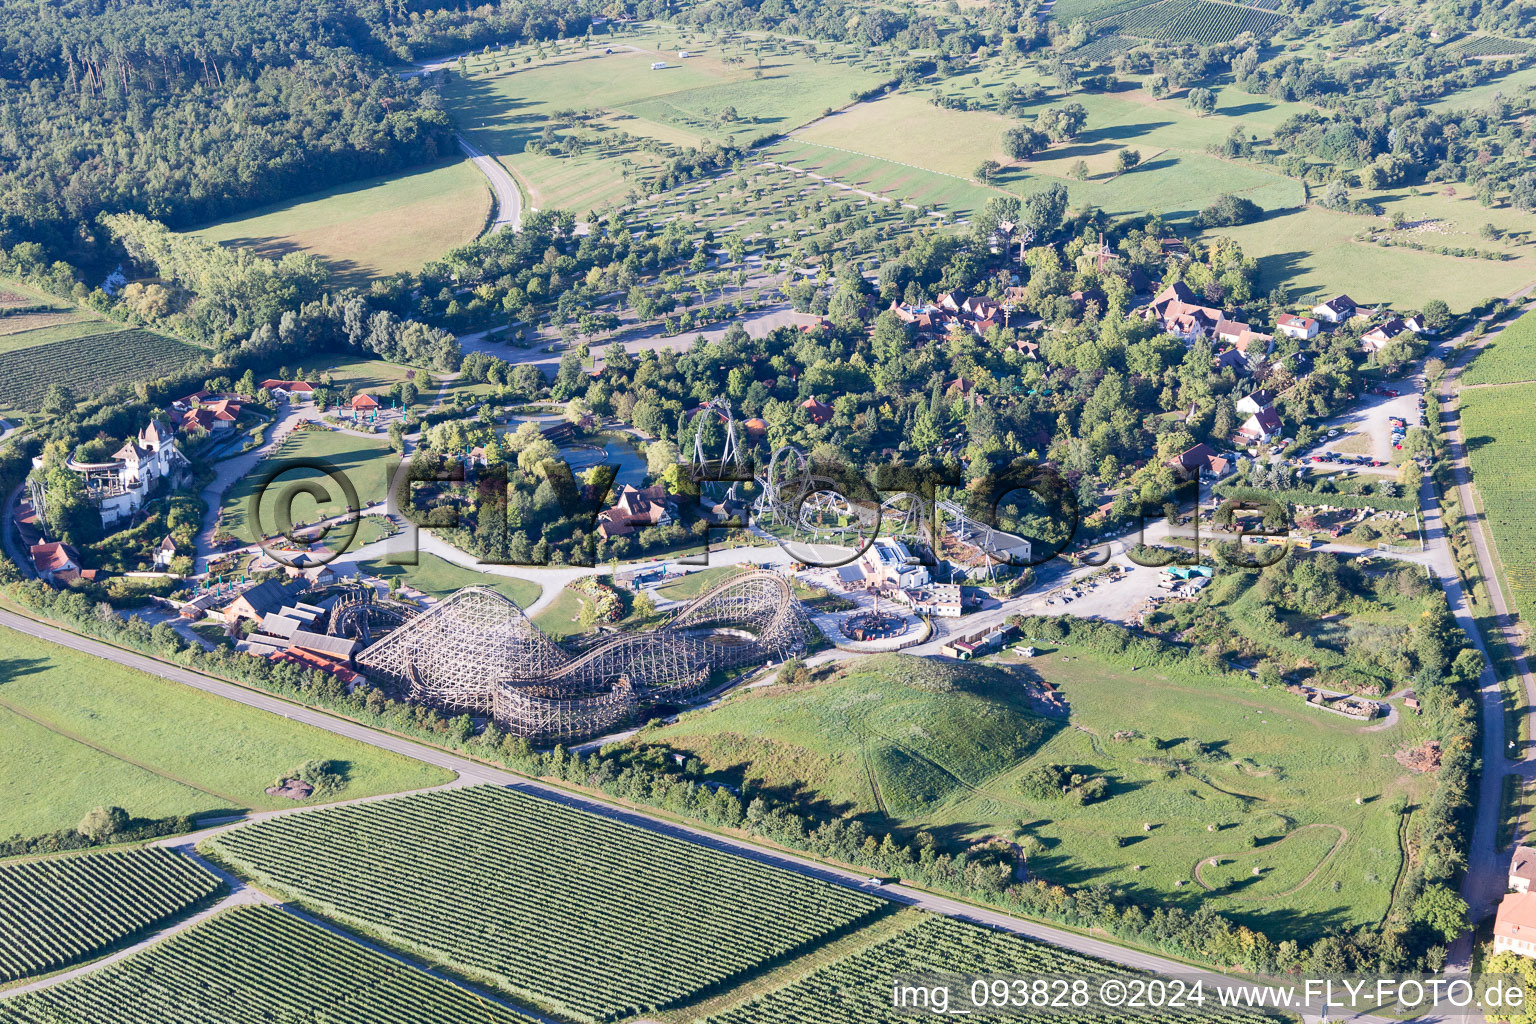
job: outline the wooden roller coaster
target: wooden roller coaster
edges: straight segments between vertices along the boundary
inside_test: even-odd
[[[806,650],[814,629],[784,576],[760,569],[722,580],[683,607],[667,624],[653,631],[611,634],[580,651],[567,650],[540,631],[511,601],[489,588],[471,587],[457,592],[437,606],[400,627],[357,657],[358,666],[373,678],[404,688],[413,699],[447,710],[487,713],[511,733],[544,742],[596,735],[631,718],[641,708],[690,698],[707,683],[712,671],[791,657]]]

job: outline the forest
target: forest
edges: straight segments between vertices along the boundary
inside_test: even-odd
[[[289,0],[100,3],[78,0],[44,6],[6,0],[0,7],[0,244],[40,241],[55,255],[88,265],[109,257],[108,244],[92,223],[99,212],[139,212],[181,229],[348,181],[427,163],[456,152],[452,120],[420,78],[398,75],[398,63],[488,41],[580,35],[591,22],[579,4],[504,3],[491,14],[487,10],[346,3],[318,5]]]

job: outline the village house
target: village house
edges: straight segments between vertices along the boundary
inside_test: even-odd
[[[1309,340],[1317,336],[1320,330],[1320,325],[1314,317],[1298,316],[1289,313],[1279,315],[1276,320],[1276,326],[1277,330],[1289,337],[1298,340]]]
[[[1375,326],[1361,336],[1360,342],[1362,350],[1368,354],[1374,354],[1404,333],[1413,333],[1404,319],[1399,317],[1393,317],[1383,323]]]
[[[1197,478],[1201,475],[1207,475],[1213,479],[1218,479],[1226,474],[1231,467],[1229,461],[1219,455],[1205,443],[1200,443],[1186,450],[1170,460],[1168,464],[1173,468],[1176,474],[1186,479]]]
[[[1236,411],[1240,414],[1251,416],[1272,407],[1274,398],[1273,393],[1266,389],[1261,389],[1238,400],[1235,405]]]
[[[190,465],[175,444],[170,426],[160,419],[153,419],[135,438],[128,441],[103,462],[82,462],[70,457],[65,467],[82,478],[87,498],[97,507],[103,526],[108,527],[135,514],[163,481],[173,481],[189,470]],[[44,498],[41,488],[33,488],[34,504],[42,511]]]
[[[1230,319],[1228,313],[1217,307],[1204,304],[1190,288],[1181,282],[1176,282],[1160,292],[1142,312],[1145,319],[1156,322],[1162,329],[1189,344],[1213,333],[1218,324]]]
[[[279,609],[290,600],[295,588],[274,579],[269,579],[245,590],[221,610],[225,623],[231,626],[244,617],[259,622],[270,612]]]
[[[1241,354],[1250,365],[1256,365],[1266,357],[1273,350],[1274,340],[1272,335],[1245,329],[1230,341],[1234,350]]]
[[[1258,412],[1250,415],[1238,429],[1238,435],[1250,443],[1264,443],[1283,434],[1283,425],[1278,415],[1272,407],[1266,407]]]
[[[168,570],[176,556],[177,549],[173,539],[167,534],[156,547],[153,562],[154,568],[158,570]]]
[[[1345,321],[1355,314],[1358,306],[1349,296],[1341,294],[1316,306],[1312,310],[1313,316],[1320,320],[1336,325]]]
[[[1236,373],[1246,373],[1250,368],[1248,361],[1236,348],[1225,347],[1212,358],[1212,372],[1219,374],[1224,370],[1230,368]]]
[[[598,515],[597,531],[604,540],[629,534],[642,527],[667,525],[674,520],[676,505],[662,484],[655,484],[642,490],[625,484],[616,503]]]
[[[1516,891],[1504,896],[1497,910],[1494,926],[1493,953],[1511,952],[1536,960],[1536,892]]]
[[[182,414],[178,427],[183,428],[193,423],[207,431],[223,431],[233,429],[243,408],[242,404],[234,399],[222,398],[211,401],[200,403]]]
[[[1508,888],[1516,892],[1524,893],[1528,891],[1532,882],[1536,880],[1536,849],[1522,845],[1516,847],[1512,855],[1508,878]]]
[[[268,391],[278,400],[298,403],[313,399],[314,388],[308,383],[304,381],[287,381],[272,379],[262,380],[259,387]]]
[[[66,582],[80,577],[81,567],[78,554],[70,545],[59,542],[51,542],[31,545],[29,552],[37,576],[45,582],[52,584]]]

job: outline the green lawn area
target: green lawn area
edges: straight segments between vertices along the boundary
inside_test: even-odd
[[[322,461],[344,476],[354,489],[360,507],[383,499],[387,490],[387,477],[392,461],[387,443],[336,431],[309,429],[290,434],[268,459],[232,486],[224,496],[223,525],[231,534],[251,543],[257,539],[255,524],[251,520],[251,501],[262,478],[284,464],[295,467],[274,478],[263,492],[260,505],[260,524],[266,536],[278,535],[277,514],[281,498],[292,492],[291,518],[295,526],[339,515],[346,510],[347,499],[341,485],[317,470],[301,467],[306,460]],[[319,482],[329,499],[319,503],[311,495],[290,489],[308,482]]]
[[[398,382],[409,380],[415,384],[421,396],[419,407],[426,407],[436,395],[436,385],[427,371],[392,363],[379,359],[363,359],[331,363],[311,372],[328,374],[333,388],[339,390],[350,384],[355,391],[381,392]]]
[[[1461,218],[1443,231],[1411,235],[1426,244],[1502,249],[1506,246],[1473,238],[1472,233],[1484,220],[1495,220],[1499,211],[1486,211],[1473,200],[1430,198],[1411,189],[1367,196],[1385,208],[1385,217],[1364,217],[1311,207],[1271,216],[1255,223],[1209,232],[1233,238],[1260,263],[1258,290],[1263,294],[1278,284],[1287,284],[1298,301],[1328,298],[1344,290],[1361,302],[1384,302],[1406,309],[1419,309],[1428,298],[1442,298],[1454,310],[1463,311],[1487,298],[1509,294],[1536,278],[1536,256],[1526,255],[1501,262],[1442,255],[1399,247],[1388,248],[1354,240],[1357,234],[1370,227],[1385,228],[1393,210],[1402,209],[1412,220],[1418,210],[1455,214]],[[1529,229],[1536,221],[1524,218]]]
[[[67,341],[124,329],[122,324],[96,319],[68,319],[72,314],[60,313],[32,314],[0,319],[0,331],[9,326],[20,326],[13,321],[48,319],[45,325],[0,334],[0,352],[9,352],[49,344],[60,341]]]
[[[562,589],[555,599],[533,618],[534,624],[547,635],[557,640],[582,633],[583,629],[580,622],[580,614],[585,601],[578,592],[568,589]]]
[[[533,581],[490,573],[483,573],[451,563],[433,554],[423,551],[417,553],[418,565],[389,565],[381,561],[365,561],[360,565],[364,572],[386,580],[398,579],[424,593],[440,599],[468,586],[484,586],[494,588],[522,608],[526,608],[539,598],[543,588]]]
[[[701,569],[689,573],[681,579],[656,589],[655,593],[662,598],[681,601],[695,598],[708,588],[725,579],[745,571],[736,566],[718,566],[711,568]]]
[[[1504,386],[1463,389],[1459,394],[1461,419],[1471,470],[1518,613],[1527,622],[1536,621],[1536,526],[1528,514],[1536,499],[1536,472],[1529,457],[1536,440],[1536,427],[1531,424],[1530,410],[1536,407],[1536,382]]]
[[[487,182],[469,159],[455,159],[429,167],[360,181],[255,211],[245,216],[201,227],[191,232],[216,242],[249,248],[273,259],[290,252],[308,252],[325,260],[337,283],[365,286],[369,280],[401,271],[419,269],[423,264],[476,237],[486,224],[492,200]]]
[[[704,139],[743,141],[766,133],[787,131],[847,101],[852,92],[872,87],[881,76],[875,71],[823,56],[814,61],[780,38],[763,47],[759,69],[757,41],[748,37],[721,45],[692,39],[669,25],[595,39],[590,47],[562,45],[559,53],[523,46],[470,60],[467,77],[453,70],[442,90],[445,103],[477,147],[498,157],[519,181],[532,207],[568,209],[581,216],[594,207],[621,202],[633,184],[622,173],[626,163],[643,170],[660,164],[658,155],[616,140],[619,132],[680,147],[697,147]],[[534,154],[524,147],[552,126],[561,138],[575,134],[589,142],[579,155]],[[553,115],[576,106],[593,114],[577,129],[554,122]],[[651,70],[656,62],[666,62],[666,69]],[[722,119],[732,109],[736,119]]]
[[[7,752],[0,774],[8,798],[0,806],[0,835],[33,834],[72,826],[97,805],[119,805],[136,817],[191,814],[235,808],[269,809],[293,804],[263,792],[279,776],[309,759],[331,759],[345,766],[348,781],[339,798],[351,798],[418,788],[450,781],[451,773],[209,694],[0,628],[0,743]]]
[[[1018,121],[990,110],[957,110],[933,106],[924,93],[896,93],[830,116],[796,134],[794,142],[829,148],[952,177],[981,190],[973,175],[983,160],[996,160],[1006,168],[993,182],[1001,189],[1023,195],[1057,181],[1066,182],[1073,205],[1090,203],[1116,216],[1151,211],[1176,219],[1197,212],[1224,191],[1244,195],[1268,210],[1300,206],[1304,197],[1299,183],[1254,164],[1220,160],[1206,155],[1207,148],[1221,141],[1239,119],[1219,114],[1199,118],[1179,100],[1154,101],[1147,93],[1078,93],[1068,98],[1088,110],[1087,129],[1075,140],[1054,146],[1028,162],[1013,162],[1002,153],[1002,133]],[[1006,72],[989,63],[980,86],[944,87],[944,94],[970,95],[982,103],[986,92],[1033,76]],[[1112,170],[1117,152],[1130,147],[1142,154],[1142,167],[1117,177]],[[1249,96],[1250,104],[1231,96],[1229,110],[1265,113],[1278,120],[1276,105]],[[885,174],[864,177],[874,191],[903,190],[894,167]],[[1032,113],[1069,101],[1053,94],[1029,106]],[[1067,176],[1079,159],[1089,167],[1089,179],[1079,182]],[[819,173],[858,173],[860,168],[827,163]],[[955,201],[973,209],[979,198],[955,195]]]
[[[1530,312],[1507,324],[1496,334],[1486,341],[1459,378],[1462,387],[1487,384],[1499,385],[1528,381],[1536,378],[1536,321],[1536,312]]]
[[[988,667],[895,656],[862,660],[840,678],[794,690],[779,686],[743,691],[711,710],[686,714],[671,726],[643,731],[637,739],[695,753],[726,778],[755,777],[786,795],[801,790],[828,810],[866,815],[873,828],[929,829],[953,842],[1021,832],[1032,839],[1031,873],[1053,882],[1122,886],[1143,900],[1194,907],[1209,897],[1220,911],[1281,937],[1312,937],[1328,928],[1374,924],[1386,910],[1401,860],[1393,796],[1422,797],[1429,785],[1398,766],[1391,752],[1420,739],[1411,717],[1381,732],[1307,707],[1293,694],[1263,690],[1244,677],[1136,670],[1076,649],[1044,650],[1029,662],[1006,653]],[[1108,780],[1108,797],[1093,803],[1033,796],[1020,785],[1029,770],[1049,763]],[[1018,678],[1043,678],[1058,685],[1071,707],[1070,720],[1036,718],[1022,698]],[[1210,869],[1214,896],[1201,890],[1193,874],[1198,862],[1213,855],[1233,862]],[[1347,834],[1337,850],[1319,836]]]

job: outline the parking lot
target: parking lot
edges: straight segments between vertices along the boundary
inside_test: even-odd
[[[1299,456],[1300,464],[1320,470],[1330,470],[1344,466],[1369,472],[1394,473],[1393,456],[1399,454],[1394,445],[1402,434],[1393,428],[1401,426],[1402,430],[1423,424],[1423,414],[1420,408],[1422,377],[1414,376],[1367,392],[1349,412],[1327,422],[1326,430],[1338,432]]]

